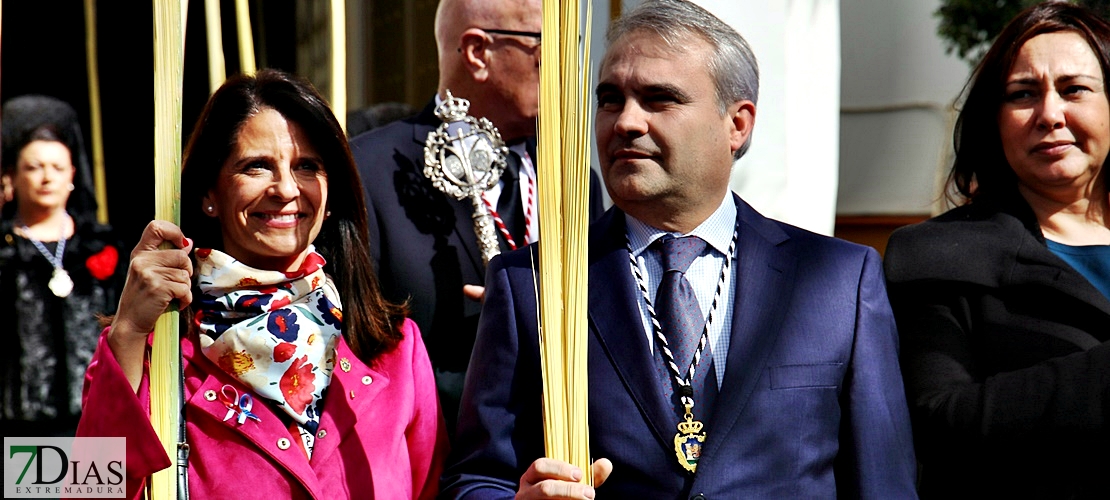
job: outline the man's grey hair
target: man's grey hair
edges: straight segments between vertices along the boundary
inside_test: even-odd
[[[671,47],[683,47],[690,35],[699,36],[710,44],[713,48],[709,63],[710,76],[714,79],[719,110],[723,116],[733,103],[743,100],[757,103],[758,98],[759,72],[757,60],[746,40],[730,26],[699,6],[685,0],[646,0],[611,24],[607,36],[607,44],[611,47],[620,39],[631,34],[644,31],[654,32]],[[738,159],[750,148],[751,136],[735,153],[733,158]]]

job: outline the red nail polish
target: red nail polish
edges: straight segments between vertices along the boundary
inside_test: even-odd
[[[183,240],[183,244],[182,248],[186,248],[192,245],[192,240],[186,237]]]

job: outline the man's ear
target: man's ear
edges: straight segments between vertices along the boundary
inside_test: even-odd
[[[460,37],[460,46],[459,51],[466,67],[474,80],[478,82],[484,82],[488,77],[489,55],[490,55],[489,46],[492,40],[482,30],[475,28],[471,28],[464,31]]]
[[[756,108],[754,102],[747,100],[734,102],[729,108],[730,128],[730,143],[731,149],[734,153],[738,150],[749,140],[754,127]]]

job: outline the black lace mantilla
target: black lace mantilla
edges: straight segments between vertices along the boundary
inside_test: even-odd
[[[108,227],[93,223],[79,224],[74,237],[68,240],[63,258],[64,267],[74,281],[73,293],[64,298],[57,297],[46,287],[54,268],[31,242],[15,234],[10,220],[0,223],[0,319],[0,330],[5,346],[0,352],[0,419],[21,433],[64,434],[72,430],[79,415],[84,373],[95,349],[100,330],[97,314],[114,314],[126,272],[127,256]],[[112,262],[105,250],[108,245],[116,248],[115,266],[104,268]],[[96,279],[90,267],[102,275],[110,273],[105,279]]]

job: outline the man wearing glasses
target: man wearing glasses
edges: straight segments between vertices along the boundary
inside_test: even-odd
[[[424,145],[429,133],[442,123],[432,112],[448,94],[470,101],[469,115],[489,119],[511,150],[500,183],[484,193],[484,199],[506,226],[497,236],[503,252],[538,240],[536,173],[535,169],[541,39],[542,0],[440,0],[435,22],[439,75],[438,92],[420,114],[352,138],[351,146],[367,194],[371,249],[385,297],[395,301],[409,300],[411,315],[420,328],[434,368],[444,414],[452,434],[465,372],[474,342],[486,270],[473,228],[471,201],[451,198],[436,189],[424,174]],[[591,220],[602,213],[601,182],[591,175]]]

